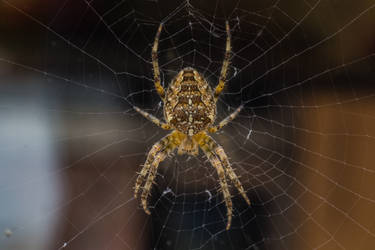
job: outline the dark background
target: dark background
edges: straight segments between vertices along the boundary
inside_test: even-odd
[[[372,249],[375,234],[373,210],[375,202],[374,170],[374,74],[375,64],[374,3],[368,0],[354,1],[65,1],[18,1],[0,1],[0,159],[0,197],[3,201],[0,210],[0,229],[5,230],[0,246],[6,249],[303,249]],[[184,67],[191,66],[200,71],[213,86],[218,81],[225,44],[224,20],[230,20],[233,54],[227,87],[218,104],[218,119],[222,119],[242,103],[246,107],[237,120],[214,138],[224,147],[252,202],[249,208],[233,188],[235,216],[231,230],[225,231],[226,215],[215,172],[203,156],[191,159],[186,156],[175,156],[161,164],[150,202],[152,216],[147,216],[132,195],[136,174],[153,144],[166,134],[133,111],[132,106],[136,105],[162,118],[162,107],[152,83],[151,47],[159,22],[165,23],[159,48],[159,59],[163,83],[166,87],[174,75]]]

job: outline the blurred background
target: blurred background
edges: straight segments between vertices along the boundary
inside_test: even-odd
[[[0,2],[0,206],[0,249],[91,249],[370,249],[375,246],[375,103],[374,73],[375,69],[375,3],[371,0],[345,1],[328,0],[282,1],[232,1],[220,0],[198,1],[158,1],[112,0],[108,1],[4,0]],[[159,59],[163,84],[166,88],[174,75],[184,67],[191,66],[200,71],[213,87],[218,82],[225,45],[225,20],[229,20],[232,34],[232,57],[227,86],[218,103],[218,120],[223,119],[242,103],[245,107],[239,117],[214,137],[224,148],[252,203],[249,208],[233,187],[234,218],[231,230],[225,231],[226,211],[219,188],[216,172],[201,153],[198,157],[172,156],[160,165],[149,203],[152,215],[146,215],[133,195],[134,182],[152,145],[167,134],[133,111],[134,104],[162,119],[163,106],[153,86],[151,50],[156,30],[160,22],[165,22],[159,47]]]

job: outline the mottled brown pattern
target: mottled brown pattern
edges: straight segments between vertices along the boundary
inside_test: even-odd
[[[178,74],[171,84],[166,93],[166,100],[164,114],[166,119],[174,128],[183,133],[190,136],[196,134],[210,126],[214,122],[216,114],[216,107],[212,90],[208,84],[200,74],[195,70],[191,68],[186,68],[181,71]]]

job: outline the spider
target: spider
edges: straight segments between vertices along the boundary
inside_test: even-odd
[[[221,188],[227,210],[227,222],[226,229],[230,229],[232,218],[232,205],[231,196],[228,186],[227,177],[233,183],[248,204],[251,204],[235,172],[231,167],[227,156],[224,150],[208,133],[215,133],[235,118],[239,113],[242,107],[242,105],[217,125],[213,126],[216,115],[216,103],[220,94],[224,89],[231,50],[231,37],[229,24],[226,20],[226,49],[220,76],[219,82],[213,92],[206,80],[193,68],[188,67],[183,69],[175,76],[166,92],[160,82],[160,74],[157,54],[160,34],[162,30],[163,24],[161,23],[156,34],[152,50],[152,60],[154,76],[154,84],[157,92],[161,98],[164,104],[163,110],[166,123],[135,106],[134,109],[146,118],[163,129],[173,131],[169,134],[154,144],[149,152],[144,165],[136,181],[134,195],[136,199],[142,184],[145,183],[142,189],[141,201],[144,210],[147,214],[151,214],[147,206],[147,202],[157,170],[159,164],[178,147],[178,154],[198,155],[198,148],[201,148],[212,165],[216,170],[218,175]]]

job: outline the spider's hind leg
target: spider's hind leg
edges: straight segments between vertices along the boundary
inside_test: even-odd
[[[216,101],[223,90],[225,86],[226,78],[227,74],[227,70],[229,66],[230,61],[231,45],[231,38],[230,29],[228,21],[225,22],[227,36],[226,41],[226,49],[224,58],[220,75],[219,82],[215,89],[214,93],[214,97]]]
[[[161,84],[160,77],[160,70],[159,66],[157,53],[158,51],[158,47],[160,35],[163,25],[164,24],[160,23],[158,30],[155,36],[154,42],[152,50],[152,60],[154,76],[154,84],[157,92],[163,101],[165,97],[165,91]]]

